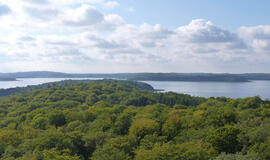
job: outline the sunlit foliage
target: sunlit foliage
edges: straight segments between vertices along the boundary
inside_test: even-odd
[[[170,93],[157,93],[136,87],[125,81],[110,81],[110,80],[64,86],[54,86],[30,91],[0,99],[0,159],[9,160],[47,160],[51,159],[60,160],[161,160],[207,160],[211,159],[222,160],[270,160],[270,101],[255,97],[242,99],[216,98],[200,98],[182,94]]]

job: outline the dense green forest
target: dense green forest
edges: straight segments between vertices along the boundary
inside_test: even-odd
[[[25,87],[20,87],[4,89],[0,89],[0,97],[8,96],[14,94],[23,92],[28,91],[35,89],[39,89],[51,87],[62,86],[68,86],[77,84],[88,83],[96,82],[93,80],[62,80],[64,81],[51,82],[38,85],[32,85]],[[151,85],[144,83],[142,83],[134,81],[126,81],[125,83],[134,87],[135,87],[151,91],[155,91],[155,90]],[[109,81],[111,80],[107,80],[105,81]]]
[[[127,81],[104,80],[87,83],[68,85],[54,85],[43,88],[35,89],[11,96],[0,98],[0,157],[4,160],[116,160],[231,160],[270,160],[270,101],[254,97],[242,99],[216,98],[203,98],[169,92],[165,93],[158,93],[144,89]]]

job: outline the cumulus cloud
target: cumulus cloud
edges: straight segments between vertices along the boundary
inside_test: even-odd
[[[270,51],[270,26],[254,26],[252,27],[243,27],[239,28],[238,32],[240,36],[241,37],[246,40],[255,52],[259,53],[270,54],[269,49]]]
[[[108,14],[110,15],[106,15],[104,18],[105,24],[106,25],[111,28],[114,28],[121,25],[125,24],[125,22],[122,17],[116,14]]]
[[[52,18],[56,18],[60,13],[60,11],[58,9],[54,8],[44,8],[30,7],[26,7],[24,8],[25,12],[26,13],[30,16],[34,18],[47,20],[51,20]]]
[[[88,5],[84,5],[74,10],[70,10],[65,13],[65,18],[63,22],[64,24],[72,26],[79,26],[77,27],[83,26],[94,25],[100,23],[104,20],[104,15],[97,10],[93,7]]]
[[[111,1],[107,2],[103,2],[103,5],[107,8],[111,8],[112,9],[118,7],[120,4],[118,2],[114,1]]]
[[[211,22],[206,20],[200,19],[193,20],[188,24],[171,29],[159,24],[151,25],[146,23],[141,25],[127,24],[121,16],[113,13],[106,14],[97,9],[101,7],[113,8],[120,5],[115,1],[92,0],[59,0],[55,1],[51,0],[11,0],[13,1],[4,0],[6,6],[12,10],[12,14],[1,19],[0,27],[5,29],[5,33],[0,32],[0,54],[5,60],[1,59],[0,68],[13,68],[2,61],[23,65],[21,68],[28,70],[53,70],[69,72],[71,67],[76,72],[117,72],[134,72],[138,71],[145,72],[149,71],[170,72],[202,72],[206,71],[211,72],[231,72],[232,69],[239,71],[243,70],[252,64],[256,65],[258,61],[264,63],[269,62],[270,31],[269,26],[242,27],[235,33],[218,26]],[[256,67],[261,70],[261,65]],[[40,65],[32,65],[37,62]],[[237,65],[241,61],[241,66]]]
[[[259,39],[270,39],[270,26],[256,26],[254,27],[240,27],[239,31],[238,31],[240,36],[244,38]]]
[[[256,49],[268,50],[269,52],[270,46],[270,41],[268,40],[261,40],[255,39],[257,40],[253,40],[252,46]]]
[[[133,25],[125,25],[119,26],[115,32],[110,35],[111,40],[112,39],[116,39],[120,43],[125,43],[129,42],[130,46],[135,46],[139,48],[141,48],[148,47],[146,48],[154,47],[163,46],[170,36],[174,34],[174,32],[161,26],[159,24],[152,26],[148,24],[144,24],[139,26]]]
[[[94,36],[90,36],[89,39],[90,41],[91,39],[94,43],[94,46],[100,49],[118,49],[116,48],[120,49],[118,48],[122,49],[127,48],[127,45],[123,44],[120,44],[113,40],[108,40]]]
[[[189,25],[180,27],[177,30],[179,36],[182,36],[191,42],[200,43],[221,43],[228,42],[237,41],[238,39],[237,35],[228,31],[222,29],[214,25],[212,22],[201,19],[195,19],[197,20],[192,20]]]

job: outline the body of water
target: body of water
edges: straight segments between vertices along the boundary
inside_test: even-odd
[[[189,94],[193,96],[210,97],[220,97],[222,96],[234,98],[242,98],[246,97],[259,96],[264,99],[270,99],[270,81],[262,81],[242,82],[238,83],[234,82],[174,82],[168,81],[170,82],[164,81],[142,81],[151,85],[156,89],[164,89],[164,91],[171,91],[179,93]],[[30,85],[36,85],[45,83],[58,81],[70,79],[77,80],[90,79],[92,78],[30,78],[28,79],[18,79],[18,81],[12,81],[0,82],[0,89],[4,89],[18,87],[24,87]],[[92,79],[95,80],[97,79]]]
[[[65,80],[86,80],[88,79],[93,80],[97,80],[101,78],[26,78],[24,79],[17,79],[17,81],[0,81],[0,89],[14,88],[17,87],[25,87],[29,85],[37,85],[45,83],[60,81]]]
[[[144,81],[147,83],[151,85],[156,89],[163,89],[166,91],[171,91],[179,93],[183,93],[188,94],[193,96],[210,97],[219,97],[223,96],[233,98],[243,98],[248,97],[259,96],[264,99],[270,99],[270,81],[262,81],[240,82],[188,82],[170,82]]]

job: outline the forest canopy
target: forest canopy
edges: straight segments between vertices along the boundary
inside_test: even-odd
[[[251,97],[243,99],[232,99],[223,97],[217,98],[203,98],[169,92],[165,93],[157,93],[126,81],[103,80],[89,83],[66,85],[53,85],[42,88],[38,88],[18,94],[0,98],[0,158],[6,160],[52,160],[143,160],[222,160],[270,160],[270,101],[261,99],[257,97]]]

